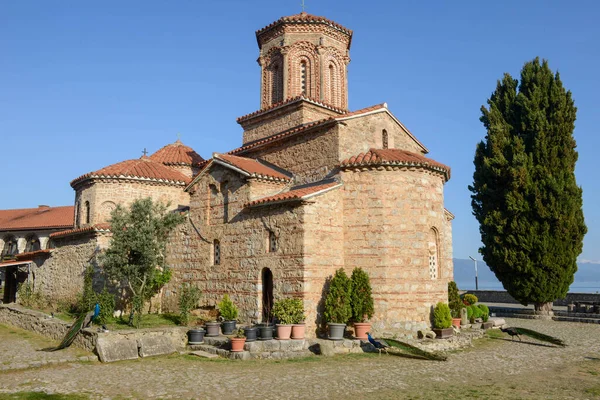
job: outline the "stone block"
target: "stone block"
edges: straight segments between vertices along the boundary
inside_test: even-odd
[[[139,357],[145,357],[171,354],[176,351],[171,341],[168,337],[164,336],[143,336],[137,340],[137,345],[139,349]]]
[[[138,359],[138,350],[137,341],[118,336],[101,336],[98,337],[96,349],[101,362],[111,362],[123,360]]]
[[[495,327],[502,326],[506,324],[505,319],[500,317],[490,317],[488,320],[488,322],[493,322],[493,326]]]
[[[244,350],[247,351],[254,353],[262,352],[264,347],[263,346],[263,342],[257,341],[253,342],[246,342],[244,346]]]
[[[336,354],[336,350],[334,346],[335,341],[324,340],[319,343],[320,354],[328,357],[332,356]]]
[[[210,353],[203,351],[199,350],[197,351],[193,351],[188,354],[193,355],[204,358],[217,358],[219,357],[215,354]]]
[[[281,346],[280,348],[281,345],[279,340],[269,340],[261,342],[263,343],[263,350],[266,351],[276,351],[280,350]]]

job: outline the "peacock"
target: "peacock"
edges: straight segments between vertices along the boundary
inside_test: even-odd
[[[407,352],[411,357],[415,357],[423,359],[438,361],[446,361],[447,357],[443,354],[435,352],[430,352],[419,348],[410,344],[394,339],[385,338],[385,341],[391,346],[390,350],[395,349],[402,350],[403,354],[394,352],[393,350],[392,354],[398,355],[402,355],[406,356]]]
[[[561,339],[548,335],[532,330],[524,328],[518,327],[509,327],[505,328],[501,328],[501,331],[506,333],[510,335],[512,340],[514,340],[514,337],[517,336],[521,342],[521,335],[527,336],[537,340],[550,343],[561,347],[565,347],[566,343]]]
[[[385,341],[385,340],[380,339],[376,340],[371,336],[370,332],[367,332],[368,340],[378,351],[380,356],[383,349],[389,356],[388,350],[389,346]]]
[[[63,349],[70,346],[74,340],[81,330],[89,326],[91,322],[99,316],[100,312],[100,305],[97,303],[92,311],[89,312],[78,317],[77,319],[71,327],[67,332],[61,343],[56,347],[49,350],[50,351],[55,351]]]

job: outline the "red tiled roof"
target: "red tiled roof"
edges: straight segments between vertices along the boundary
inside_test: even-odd
[[[81,234],[88,232],[101,232],[110,231],[110,223],[100,223],[98,224],[92,225],[82,228],[71,229],[52,233],[48,236],[52,239],[69,236]]]
[[[190,147],[186,146],[179,139],[175,142],[167,145],[163,147],[150,156],[151,160],[167,165],[193,165],[195,166],[204,161],[204,159]]]
[[[255,200],[245,204],[245,207],[253,207],[285,202],[298,201],[306,199],[341,186],[341,184],[337,182],[328,183],[293,189],[283,193]]]
[[[83,181],[94,178],[107,179],[113,178],[122,179],[138,179],[171,184],[176,185],[185,185],[190,182],[190,178],[158,162],[153,161],[148,156],[144,156],[139,159],[126,160],[106,167],[94,172],[87,173],[71,181],[71,186],[73,187]]]
[[[387,109],[387,104],[385,103],[381,103],[379,104],[367,107],[354,111],[345,113],[345,114],[338,117],[335,118],[337,119],[345,119],[343,118],[359,115],[373,111],[380,109]]]
[[[31,260],[36,256],[46,254],[50,254],[51,250],[52,249],[43,249],[45,250],[40,250],[23,253],[17,254],[15,257],[17,261]]]
[[[312,23],[325,24],[331,26],[340,30],[347,34],[347,35],[352,36],[353,31],[335,22],[324,17],[312,15],[305,12],[301,12],[301,13],[289,16],[282,17],[276,21],[261,29],[255,32],[257,37],[261,35],[264,32],[278,25],[286,23],[298,24],[299,23]]]
[[[215,153],[213,157],[215,161],[224,163],[239,169],[255,178],[269,179],[285,181],[290,181],[292,178],[291,173],[285,174],[275,169],[256,159],[236,156],[228,154],[219,154]]]
[[[345,168],[360,166],[388,165],[393,166],[418,166],[427,168],[442,172],[446,175],[446,180],[450,179],[450,168],[445,165],[428,158],[420,154],[398,149],[375,149],[371,148],[367,153],[362,153],[345,160],[340,163],[340,167]]]
[[[0,231],[13,230],[47,229],[58,228],[63,228],[73,226],[74,218],[74,206],[69,206],[51,207],[41,206],[36,208],[5,210],[0,210]]]
[[[292,104],[296,102],[305,101],[315,104],[336,112],[343,114],[347,111],[328,104],[316,99],[314,99],[301,95],[295,97],[289,98],[283,101],[270,105],[266,107],[245,115],[237,118],[236,120],[239,124],[249,119],[257,116],[277,108]]]

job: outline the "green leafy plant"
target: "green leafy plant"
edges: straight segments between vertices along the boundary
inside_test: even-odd
[[[460,318],[460,311],[464,306],[464,304],[460,297],[459,293],[459,289],[454,281],[450,281],[448,284],[448,304],[450,308],[451,312],[453,318]]]
[[[236,332],[234,336],[236,338],[246,338],[244,328],[239,328]]]
[[[100,324],[105,324],[112,320],[115,307],[115,296],[108,291],[106,287],[99,293],[94,290],[93,285],[94,269],[93,265],[89,264],[84,272],[84,283],[83,292],[79,295],[75,310],[77,314],[86,313],[94,309],[96,303],[100,305],[100,315],[93,321]]]
[[[452,318],[449,306],[446,303],[438,302],[434,309],[433,318],[434,328],[439,329],[444,329],[452,327]]]
[[[334,323],[347,323],[352,316],[351,297],[351,282],[344,270],[340,267],[335,273],[330,282],[329,289],[325,301],[324,315],[327,322]]]
[[[372,295],[372,290],[368,274],[362,268],[354,268],[351,277],[351,296],[352,318],[353,322],[365,322],[373,316],[374,312],[374,303]]]
[[[19,304],[20,304],[27,308],[43,308],[44,299],[40,292],[34,290],[34,286],[28,280],[19,284],[17,288],[17,295]]]
[[[199,301],[201,296],[201,292],[198,287],[189,283],[185,283],[180,286],[179,307],[179,320],[180,324],[185,326],[189,324],[190,318],[190,312],[197,307]]]
[[[483,314],[482,310],[476,305],[471,305],[469,306],[468,306],[467,310],[472,310],[470,311],[469,322],[474,323],[476,319],[481,318]]]
[[[478,298],[474,295],[469,293],[465,294],[464,294],[462,298],[464,304],[469,306],[472,305],[476,304],[478,302]]]
[[[221,316],[227,321],[232,321],[237,319],[238,315],[238,309],[230,298],[226,293],[223,298],[217,307]]]
[[[286,298],[288,299],[277,300],[274,304],[272,312],[274,317],[282,324],[296,324],[301,323],[304,319],[304,312],[303,303],[301,299]]]
[[[466,308],[467,312],[467,318],[470,322],[472,321],[473,313],[473,308],[471,306],[467,306]]]
[[[481,310],[482,314],[481,318],[483,319],[483,322],[487,322],[489,318],[490,313],[489,308],[487,305],[483,304],[478,304],[477,307]]]

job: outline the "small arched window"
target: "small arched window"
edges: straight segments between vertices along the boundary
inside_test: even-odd
[[[330,104],[336,104],[335,101],[335,91],[334,87],[335,75],[334,65],[330,63],[329,68],[329,100]]]
[[[80,227],[80,202],[78,201],[75,206],[75,227],[78,228]]]
[[[7,236],[3,239],[4,243],[2,251],[2,255],[16,255],[18,252],[17,240],[14,236],[10,235],[11,236]]]
[[[221,261],[221,249],[219,240],[217,240],[215,239],[213,243],[213,257],[214,261],[213,264],[216,265],[220,265]]]
[[[382,147],[383,149],[387,149],[388,147],[388,134],[386,130],[384,128],[382,131]]]
[[[25,252],[31,252],[36,251],[41,249],[39,238],[34,234],[30,234],[26,239],[26,245]]]
[[[302,59],[300,67],[301,73],[301,91],[303,95],[307,95],[307,68],[306,61]]]
[[[270,253],[276,252],[277,250],[277,239],[274,233],[275,232],[269,231],[268,234],[268,241],[267,246],[268,244],[267,251]]]
[[[438,251],[439,253],[438,244],[438,234],[436,228],[431,228],[429,232],[428,247],[428,259],[429,275],[432,280],[438,279],[439,275],[439,260]]]
[[[89,201],[86,201],[84,205],[85,219],[85,224],[89,224],[90,222],[91,217],[90,214],[90,205]]]

